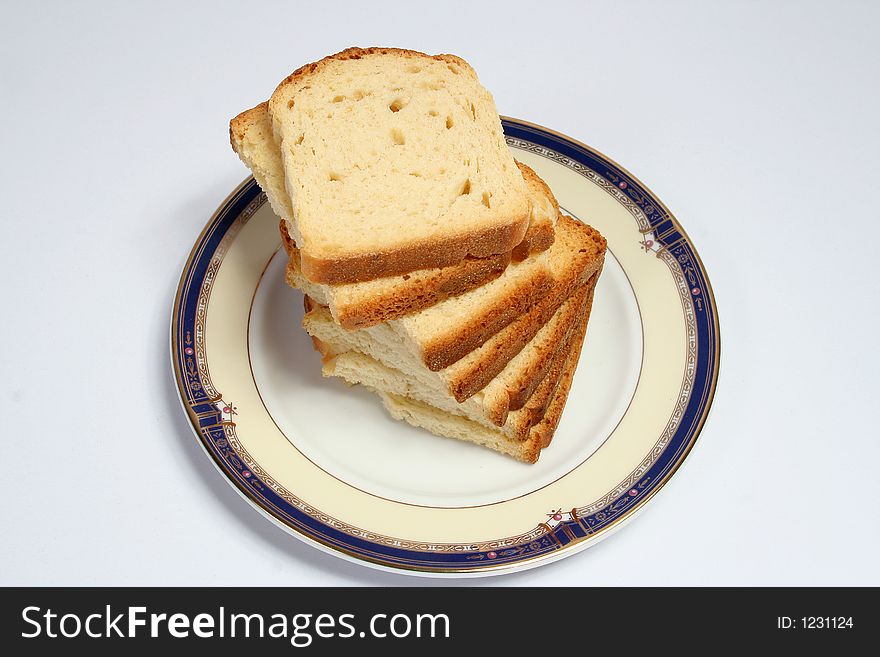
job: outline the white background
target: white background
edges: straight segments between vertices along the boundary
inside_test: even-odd
[[[247,173],[228,145],[228,119],[266,97],[280,79],[302,64],[352,45],[391,45],[461,55],[475,66],[502,113],[536,122],[586,142],[626,166],[664,200],[689,232],[711,276],[722,321],[722,374],[713,411],[695,450],[679,473],[632,524],[584,553],[537,570],[467,583],[474,585],[739,585],[880,584],[878,344],[880,56],[878,4],[870,2],[466,2],[151,3],[5,3],[0,31],[1,220],[0,433],[2,440],[0,584],[224,585],[424,585],[431,581],[379,572],[320,553],[260,518],[217,473],[197,445],[176,398],[168,359],[168,324],[176,282],[194,240],[215,208]]]

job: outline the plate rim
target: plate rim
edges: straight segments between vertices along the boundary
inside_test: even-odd
[[[485,562],[468,567],[442,568],[424,564],[402,563],[358,553],[307,534],[289,523],[271,508],[264,506],[247,486],[230,472],[227,464],[209,448],[207,436],[201,432],[197,413],[187,402],[186,391],[180,366],[180,336],[178,330],[182,309],[181,300],[194,262],[205,245],[205,237],[233,199],[255,183],[252,176],[245,178],[217,207],[199,233],[182,268],[174,296],[169,330],[172,371],[179,400],[198,443],[227,482],[259,513],[291,535],[311,546],[338,557],[387,572],[432,577],[473,577],[511,573],[533,568],[570,556],[602,541],[634,519],[679,470],[690,455],[708,420],[717,390],[721,360],[720,320],[714,290],[702,259],[685,229],[661,199],[627,169],[610,157],[572,137],[529,121],[503,116],[501,122],[545,133],[582,149],[592,156],[608,163],[644,191],[655,205],[662,209],[676,232],[680,233],[687,244],[702,276],[701,291],[712,307],[712,316],[714,365],[708,376],[708,387],[704,407],[680,453],[659,481],[655,482],[648,491],[608,524],[582,537],[576,538],[554,550],[515,561]]]

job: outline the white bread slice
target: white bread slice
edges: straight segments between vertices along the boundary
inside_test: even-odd
[[[533,338],[572,294],[600,271],[604,261],[605,241],[597,231],[569,217],[560,216],[556,241],[548,251],[553,277],[552,290],[506,326],[459,358],[454,360],[441,352],[440,362],[452,361],[448,366],[436,368],[430,367],[423,355],[437,351],[431,347],[436,337],[431,331],[432,317],[441,317],[446,302],[417,314],[356,331],[346,331],[333,321],[328,312],[307,314],[303,321],[304,328],[312,335],[330,343],[344,345],[347,350],[360,351],[391,366],[412,371],[427,367],[436,372],[450,394],[461,403],[487,385]],[[457,316],[460,326],[450,325],[446,332],[469,347],[473,344],[473,337],[469,332],[474,320],[484,317],[486,309],[480,305],[476,294],[469,293],[456,299],[465,300],[474,295],[469,310],[466,304]],[[417,324],[410,320],[421,315],[429,318]],[[489,285],[496,285],[506,274]],[[319,304],[324,300],[311,298]]]
[[[593,286],[593,281],[570,298],[538,334],[485,388],[462,403],[457,402],[449,393],[440,377],[423,366],[410,369],[393,364],[393,355],[385,355],[381,360],[377,360],[346,345],[319,337],[316,345],[325,357],[323,371],[324,376],[336,376],[351,384],[362,384],[371,388],[409,397],[436,407],[450,413],[462,415],[487,427],[500,427],[512,439],[524,437],[525,429],[516,419],[508,424],[508,418],[525,405],[550,370],[559,353],[565,350],[572,334],[582,318],[586,300]]]
[[[302,251],[302,271],[306,278],[317,283],[353,282],[460,263],[468,255],[482,257],[508,252],[521,242],[528,226],[530,204],[526,186],[505,143],[494,100],[465,61],[450,55],[430,56],[413,51],[385,48],[352,48],[299,69],[281,83],[268,101],[268,112],[283,163],[285,189],[290,201],[291,236]]]
[[[448,267],[420,270],[407,274],[380,278],[369,281],[331,285],[310,283],[301,273],[301,254],[286,229],[286,223],[282,221],[280,228],[283,244],[292,262],[287,280],[293,286],[314,291],[319,284],[321,290],[317,295],[328,305],[335,320],[343,327],[350,330],[367,327],[426,309],[449,298],[479,287],[500,276],[510,261],[520,262],[529,256],[546,250],[553,244],[559,205],[546,184],[536,173],[525,165],[517,163],[526,181],[533,202],[529,228],[523,241],[511,254],[501,254],[484,258],[467,258],[459,264]],[[535,274],[541,275],[536,267]]]
[[[423,428],[438,436],[452,438],[487,447],[527,463],[536,463],[542,449],[550,445],[562,415],[577,366],[589,318],[592,296],[591,290],[584,316],[565,351],[557,358],[553,368],[533,396],[535,402],[511,415],[511,419],[529,427],[521,439],[512,439],[501,429],[488,427],[459,414],[450,413],[433,406],[406,396],[378,389],[372,389],[380,398],[387,411],[396,419],[405,421],[414,426]]]

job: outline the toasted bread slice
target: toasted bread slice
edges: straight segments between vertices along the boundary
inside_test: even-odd
[[[559,221],[556,240],[548,252],[554,277],[551,292],[471,351],[445,367],[431,368],[424,357],[425,345],[430,345],[434,337],[431,332],[432,317],[438,318],[435,324],[441,326],[445,302],[414,316],[427,315],[428,319],[408,324],[410,316],[355,331],[346,331],[333,321],[328,311],[307,314],[303,321],[304,328],[312,335],[333,344],[341,345],[347,350],[358,351],[393,367],[415,372],[427,367],[435,371],[447,390],[457,401],[462,402],[481,390],[507,366],[550,320],[562,304],[592,277],[597,276],[604,260],[605,241],[595,230],[573,219],[562,216]],[[486,311],[475,298],[469,307],[463,306],[458,316],[463,328],[455,329],[453,322],[446,330],[449,335],[460,334],[462,341],[469,341],[468,328],[476,319],[484,316]],[[457,298],[465,301],[473,292]]]
[[[277,87],[268,102],[268,112],[284,168],[284,187],[291,207],[278,207],[291,224],[291,234],[302,253],[302,272],[308,280],[318,283],[354,282],[460,263],[467,256],[485,257],[512,251],[524,238],[529,223],[530,203],[526,185],[505,142],[494,101],[467,62],[450,55],[429,56],[418,52],[386,48],[352,48],[295,71]]]

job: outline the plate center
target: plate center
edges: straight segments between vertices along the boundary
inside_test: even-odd
[[[285,252],[277,252],[267,267],[254,298],[249,325],[248,346],[255,383],[271,417],[290,442],[312,462],[336,478],[367,493],[406,504],[439,507],[465,507],[497,503],[524,495],[550,484],[582,463],[610,436],[627,409],[638,382],[642,358],[642,324],[633,290],[621,267],[609,249],[597,289],[582,355],[565,411],[551,446],[544,450],[537,464],[529,465],[472,444],[439,437],[389,418],[377,397],[359,386],[350,387],[338,379],[321,377],[321,360],[300,324],[303,314],[302,294],[284,283]]]

